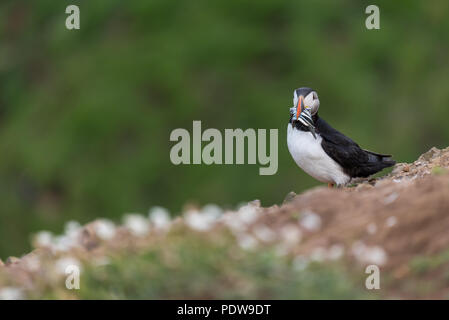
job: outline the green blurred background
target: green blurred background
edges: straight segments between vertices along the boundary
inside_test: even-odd
[[[286,145],[286,127],[294,89],[301,86],[310,86],[318,91],[321,103],[320,115],[365,148],[394,155],[399,162],[410,161],[432,146],[446,147],[449,136],[449,65],[448,61],[449,33],[449,1],[330,1],[222,0],[174,1],[165,0],[123,1],[116,0],[70,1],[39,0],[35,1],[3,0],[0,8],[0,257],[23,254],[28,250],[30,233],[44,229],[60,232],[65,221],[74,219],[84,224],[100,216],[117,220],[126,212],[146,212],[150,206],[161,205],[178,214],[186,203],[206,204],[211,202],[227,207],[258,198],[266,206],[281,202],[289,191],[299,192],[320,184],[299,170],[289,155]],[[192,129],[192,120],[202,120],[202,128],[279,128],[279,170],[275,176],[258,176],[258,165],[207,165],[175,166],[169,160],[170,132],[176,127]],[[71,32],[65,28],[65,7],[70,4],[78,4],[81,11],[81,30]],[[381,30],[365,29],[365,9],[370,3],[380,6]]]

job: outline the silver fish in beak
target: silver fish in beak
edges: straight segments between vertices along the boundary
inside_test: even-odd
[[[304,111],[302,111],[298,119],[298,121],[299,121],[309,128],[309,129],[311,133],[315,139],[317,138],[316,135],[315,127],[313,121],[312,116],[310,112],[310,109],[304,109]]]
[[[299,99],[297,107],[293,107],[290,109],[290,113],[292,116],[292,121],[300,121],[304,126],[308,127],[309,130],[315,139],[316,139],[316,132],[311,113],[310,108],[305,107],[304,104],[303,100],[303,96],[300,96]]]

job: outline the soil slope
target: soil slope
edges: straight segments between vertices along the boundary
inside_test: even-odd
[[[127,215],[122,225],[116,225],[102,218],[83,227],[70,222],[64,235],[56,236],[44,232],[36,235],[34,241],[35,251],[21,258],[10,257],[4,263],[0,261],[0,298],[39,298],[43,297],[78,298],[84,297],[60,288],[65,265],[80,264],[88,267],[106,265],[115,257],[121,257],[125,251],[128,256],[153,248],[161,248],[180,245],[175,239],[189,239],[190,235],[196,234],[204,241],[212,245],[224,243],[227,234],[244,253],[271,247],[279,257],[289,257],[290,264],[297,270],[305,270],[310,263],[332,264],[337,263],[344,265],[345,272],[355,279],[364,279],[366,266],[372,264],[379,266],[382,278],[379,298],[448,298],[449,291],[449,148],[441,150],[433,148],[411,164],[401,163],[396,165],[391,173],[381,178],[362,180],[343,188],[318,187],[298,195],[290,193],[282,205],[262,208],[257,200],[235,211],[225,212],[213,205],[201,209],[191,208],[172,221],[163,209],[157,208],[147,217],[136,215]],[[173,250],[170,255],[164,253],[169,265],[173,267]],[[247,298],[266,297],[255,294]],[[231,284],[232,290],[241,290]],[[225,278],[230,284],[233,279]]]

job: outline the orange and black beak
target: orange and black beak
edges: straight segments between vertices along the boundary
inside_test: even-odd
[[[305,108],[304,103],[304,96],[300,95],[298,100],[298,104],[296,108],[296,120],[301,122],[303,125],[307,127],[316,140],[316,136],[315,127],[311,113],[309,108]]]
[[[298,120],[300,116],[300,115],[302,112],[304,107],[304,103],[303,101],[304,99],[302,95],[300,95],[298,99],[298,104],[296,108],[296,119]]]

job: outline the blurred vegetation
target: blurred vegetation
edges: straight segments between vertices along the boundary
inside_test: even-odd
[[[291,256],[279,256],[274,247],[264,246],[248,251],[241,248],[230,234],[217,232],[212,235],[208,233],[205,235],[182,231],[174,233],[163,239],[164,245],[155,243],[142,251],[116,253],[104,266],[88,265],[84,268],[79,290],[67,291],[61,284],[61,280],[55,281],[53,285],[47,286],[42,296],[35,298],[54,299],[68,298],[85,299],[378,299],[381,295],[365,290],[363,268],[359,269],[351,274],[342,261],[337,261],[324,263],[312,262],[303,269],[296,268]]]
[[[162,205],[177,213],[186,202],[213,203],[231,207],[241,201],[259,198],[264,205],[279,203],[290,190],[299,192],[318,183],[298,169],[291,159],[284,142],[286,127],[293,89],[309,85],[319,92],[321,103],[320,115],[364,147],[379,152],[392,153],[398,161],[410,161],[432,146],[445,147],[449,136],[449,65],[448,61],[449,31],[449,2],[442,0],[429,3],[417,0],[377,1],[381,15],[381,29],[369,31],[365,27],[367,1],[299,1],[251,0],[183,1],[156,0],[127,2],[116,0],[74,1],[41,0],[32,2],[5,0],[0,3],[0,226],[0,257],[27,252],[30,232],[43,229],[60,230],[64,221],[74,219],[84,223],[105,215],[113,219],[128,211],[145,212],[149,206]],[[202,120],[203,128],[279,128],[279,172],[273,176],[258,176],[258,166],[173,166],[169,159],[169,133],[175,128],[191,128],[193,120]],[[65,28],[65,6],[78,3],[81,11],[81,30],[72,32]]]

